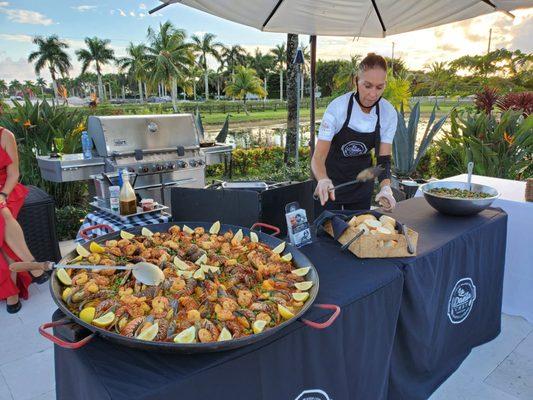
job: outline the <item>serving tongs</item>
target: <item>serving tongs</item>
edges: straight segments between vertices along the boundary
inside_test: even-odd
[[[365,169],[360,172],[357,176],[355,180],[350,181],[340,184],[329,189],[330,192],[343,187],[352,185],[358,183],[366,182],[372,180],[376,178],[384,171],[383,167],[379,166],[374,166]],[[314,194],[313,197],[316,201],[319,199],[318,195]]]
[[[51,262],[15,262],[9,267],[12,272],[35,271],[50,271],[54,269],[81,269],[98,271],[101,270],[131,270],[133,275],[137,281],[149,286],[157,286],[165,279],[164,274],[160,268],[154,264],[146,262],[140,262],[130,266],[124,266],[94,265],[58,264]]]

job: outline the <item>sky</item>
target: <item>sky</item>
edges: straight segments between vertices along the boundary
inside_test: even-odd
[[[287,39],[285,34],[267,33],[213,16],[179,4],[167,7],[154,15],[148,15],[148,10],[161,3],[156,0],[0,0],[0,78],[9,81],[16,79],[23,81],[37,78],[33,66],[27,62],[28,54],[37,48],[31,41],[34,36],[56,34],[70,45],[69,51],[74,67],[70,76],[78,76],[81,64],[75,59],[74,50],[84,47],[83,38],[97,36],[103,39],[109,39],[117,57],[123,56],[129,42],[139,43],[146,40],[147,27],[157,28],[160,23],[170,20],[178,27],[186,30],[189,35],[209,32],[217,35],[217,40],[227,45],[239,44],[252,53],[257,48],[264,52]],[[460,22],[414,32],[396,35],[381,39],[334,37],[319,37],[317,41],[318,58],[327,60],[340,58],[349,59],[351,55],[372,52],[391,57],[393,42],[395,57],[402,57],[410,69],[423,69],[432,61],[448,61],[464,55],[483,54],[487,49],[489,31],[492,27],[492,49],[503,47],[512,50],[519,49],[525,52],[533,52],[533,8],[513,11],[516,16],[514,20],[501,13],[495,13]],[[310,37],[301,35],[299,40],[306,45]],[[104,72],[113,72],[115,67],[107,67]],[[49,80],[49,73],[43,72],[42,77]]]

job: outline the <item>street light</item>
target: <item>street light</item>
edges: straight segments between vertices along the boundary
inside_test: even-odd
[[[296,89],[297,97],[296,95],[297,103],[296,130],[296,151],[295,158],[296,166],[299,167],[299,152],[300,130],[300,102],[301,80],[302,66],[304,63],[304,57],[303,52],[301,47],[299,47],[296,52],[293,62],[296,66],[297,70],[297,91]]]

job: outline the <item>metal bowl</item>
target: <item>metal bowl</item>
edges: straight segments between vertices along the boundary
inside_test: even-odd
[[[496,189],[486,185],[476,184],[472,183],[470,188],[468,183],[455,181],[435,181],[422,185],[420,189],[428,203],[439,212],[450,215],[463,216],[474,215],[489,207],[495,199],[497,199],[500,195]],[[456,198],[439,196],[429,193],[430,190],[437,188],[460,189],[476,192],[489,193],[491,197],[475,199]]]

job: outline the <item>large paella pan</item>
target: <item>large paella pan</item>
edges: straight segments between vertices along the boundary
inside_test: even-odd
[[[156,351],[192,353],[217,351],[237,348],[262,340],[299,319],[306,324],[315,328],[328,327],[341,311],[336,305],[315,305],[319,307],[335,310],[333,316],[323,324],[300,319],[316,299],[319,287],[318,274],[310,260],[294,247],[275,237],[239,226],[198,222],[173,222],[107,234],[96,239],[64,257],[60,264],[75,263],[119,265],[145,260],[160,266],[166,278],[159,286],[146,286],[141,284],[127,271],[54,270],[50,283],[52,298],[69,320],[46,324],[40,327],[41,334],[63,347],[78,348],[98,336],[122,345]],[[94,333],[77,343],[68,343],[48,333],[45,329],[73,321]]]

